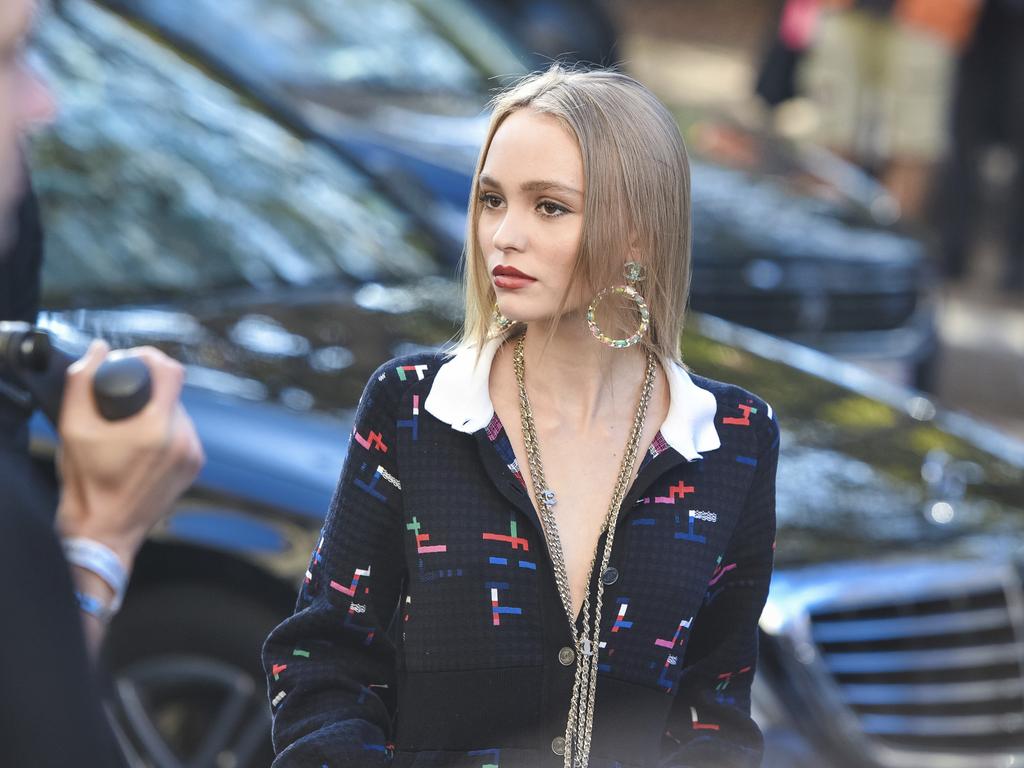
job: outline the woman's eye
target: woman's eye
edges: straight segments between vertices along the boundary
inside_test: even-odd
[[[479,200],[483,203],[485,207],[492,208],[495,206],[492,203],[496,205],[500,204],[501,200],[494,195],[489,193],[483,193],[479,196]]]
[[[549,202],[542,202],[540,205],[545,215],[553,217],[559,216],[567,212],[565,208],[555,203]]]

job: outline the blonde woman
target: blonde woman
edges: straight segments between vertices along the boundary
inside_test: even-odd
[[[692,374],[681,364],[679,344],[690,275],[689,162],[672,116],[641,84],[613,70],[568,71],[556,64],[499,94],[473,181],[465,264],[465,323],[460,343],[449,351],[391,359],[374,372],[361,399],[346,463],[294,614],[273,631],[263,648],[274,718],[275,767],[456,766],[714,767],[759,765],[763,739],[749,715],[749,694],[757,653],[757,624],[770,582],[775,528],[773,495],[780,434],[770,406],[743,388]]]

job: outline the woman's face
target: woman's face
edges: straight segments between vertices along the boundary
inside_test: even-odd
[[[510,319],[526,322],[553,318],[568,284],[582,233],[584,176],[582,158],[576,139],[556,118],[527,109],[520,109],[508,116],[494,134],[480,177],[479,191],[481,213],[477,223],[477,238],[487,271],[494,286],[500,311]],[[580,307],[583,297],[573,296],[567,305],[567,312]],[[526,277],[500,274],[516,270]]]

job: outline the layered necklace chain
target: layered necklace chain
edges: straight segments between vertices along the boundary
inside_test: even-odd
[[[517,341],[514,348],[513,363],[518,384],[522,429],[533,488],[540,508],[540,517],[553,567],[558,591],[566,613],[576,653],[577,664],[565,735],[564,768],[588,768],[596,691],[599,639],[604,583],[600,576],[607,568],[613,544],[617,518],[629,485],[643,430],[656,372],[654,356],[648,351],[644,383],[608,510],[602,525],[602,533],[607,533],[597,580],[594,616],[590,616],[591,605],[589,580],[593,575],[598,553],[596,546],[588,573],[588,584],[580,614],[580,630],[573,611],[571,594],[559,532],[553,511],[556,500],[554,492],[548,487],[544,475],[536,429],[525,385],[524,334]]]

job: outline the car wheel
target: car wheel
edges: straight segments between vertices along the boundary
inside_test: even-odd
[[[226,590],[193,585],[170,585],[147,589],[131,597],[112,625],[103,654],[114,682],[106,705],[129,765],[136,768],[264,768],[273,760],[270,738],[270,712],[260,658],[261,642],[282,617],[266,606]]]

